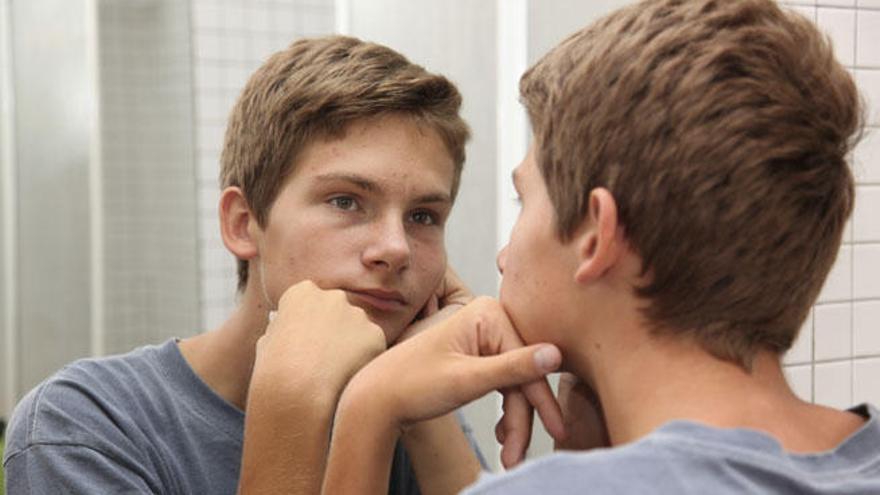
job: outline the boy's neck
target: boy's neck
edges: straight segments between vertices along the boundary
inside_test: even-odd
[[[855,415],[808,403],[795,396],[785,379],[779,357],[771,352],[758,353],[750,373],[733,363],[716,358],[694,342],[679,338],[650,336],[648,329],[640,329],[644,336],[639,345],[616,349],[610,348],[601,356],[591,359],[591,381],[601,400],[612,445],[624,444],[640,439],[671,420],[688,420],[719,428],[750,428],[765,432],[778,440],[784,449],[795,452],[816,452],[833,448],[861,425],[864,421]]]
[[[256,343],[263,334],[268,323],[268,313],[262,302],[262,296],[249,287],[240,297],[238,306],[229,318],[214,330],[180,341],[179,346],[182,354],[197,375],[217,394],[240,409],[244,410],[252,370],[255,359]]]

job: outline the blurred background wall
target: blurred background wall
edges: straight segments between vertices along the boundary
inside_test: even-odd
[[[387,44],[433,71],[443,72],[459,85],[465,100],[463,112],[473,130],[461,192],[448,228],[447,243],[453,264],[476,293],[496,295],[498,279],[494,266],[495,252],[504,244],[517,213],[509,177],[529,143],[528,123],[517,99],[517,80],[524,69],[570,32],[628,1],[619,0],[143,0],[0,0],[0,378],[0,417],[6,417],[20,396],[58,367],[78,357],[121,352],[142,344],[209,330],[224,320],[235,303],[235,264],[220,242],[217,218],[219,156],[228,112],[248,77],[268,55],[300,37],[340,32]],[[832,37],[841,60],[852,71],[871,106],[868,133],[853,161],[858,181],[856,210],[835,268],[794,349],[786,357],[786,372],[797,393],[810,401],[842,407],[867,400],[880,404],[880,136],[880,0],[806,0],[780,2],[813,20]],[[494,394],[465,409],[488,460],[498,466],[492,430],[501,408]],[[549,438],[537,427],[531,456],[549,451]]]

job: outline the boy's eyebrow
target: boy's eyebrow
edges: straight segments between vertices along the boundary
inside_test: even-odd
[[[315,180],[322,182],[341,181],[348,182],[359,188],[371,193],[381,192],[382,188],[375,182],[362,176],[354,174],[336,173],[329,173],[315,176]]]
[[[322,182],[339,181],[347,182],[362,190],[372,193],[382,193],[383,189],[380,184],[366,177],[360,175],[347,173],[329,173],[315,176],[315,180]],[[450,194],[441,192],[435,192],[423,195],[419,197],[414,202],[418,204],[435,203],[452,203],[452,199]]]

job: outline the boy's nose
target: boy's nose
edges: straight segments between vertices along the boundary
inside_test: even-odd
[[[388,220],[377,224],[370,243],[363,252],[363,261],[367,266],[381,268],[396,271],[409,266],[411,251],[405,228],[401,220]]]

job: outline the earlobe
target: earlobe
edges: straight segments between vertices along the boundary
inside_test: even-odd
[[[577,251],[577,266],[575,274],[575,280],[580,283],[587,283],[598,279],[617,263],[622,245],[617,241],[618,221],[616,203],[610,192],[603,188],[596,188],[590,192],[588,213],[583,220],[584,224],[578,231],[574,240]]]
[[[242,191],[237,187],[228,187],[222,191],[218,209],[222,240],[229,251],[239,259],[246,260],[254,258],[258,253],[258,244],[252,231],[256,224],[256,220],[252,214]]]

